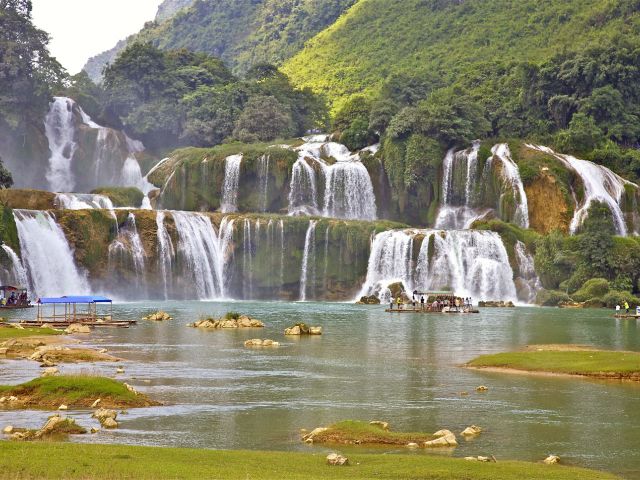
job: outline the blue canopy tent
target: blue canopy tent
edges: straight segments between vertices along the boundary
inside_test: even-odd
[[[38,310],[37,317],[37,321],[43,323],[92,323],[100,321],[112,320],[112,300],[103,296],[64,296],[62,297],[42,297],[37,300]],[[98,315],[97,304],[110,304],[110,310],[108,315]],[[49,305],[53,307],[53,315],[44,315],[44,307]],[[64,313],[60,313],[62,308],[58,307],[58,314],[56,314],[56,305],[64,305]],[[86,305],[86,310],[82,307]]]

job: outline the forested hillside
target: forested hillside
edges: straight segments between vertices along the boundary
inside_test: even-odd
[[[179,10],[175,16],[168,17],[164,8],[154,22],[150,22],[138,33],[121,42],[113,49],[91,59],[84,68],[94,80],[98,79],[105,64],[113,61],[118,52],[124,49],[126,45],[138,41],[147,41],[164,50],[186,48],[192,51],[206,53],[222,58],[233,71],[243,73],[253,65],[264,62],[278,64],[301,49],[304,42],[331,24],[356,1],[354,0],[196,0],[190,9]],[[175,2],[171,5],[185,5],[185,1]]]

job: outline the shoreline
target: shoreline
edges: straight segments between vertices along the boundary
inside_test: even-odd
[[[588,379],[615,382],[640,383],[640,373],[634,374],[630,378],[621,374],[608,374],[604,373],[596,374],[572,373],[556,372],[541,370],[522,369],[513,367],[476,366],[463,364],[459,367],[470,370],[490,372],[491,373],[505,373],[515,375],[527,375],[547,377],[574,378]]]

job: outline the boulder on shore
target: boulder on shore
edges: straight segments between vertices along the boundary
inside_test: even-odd
[[[117,412],[115,410],[109,409],[100,408],[92,414],[92,417],[97,419],[101,423],[102,427],[110,429],[119,427],[116,421],[117,416]]]
[[[91,330],[89,326],[78,323],[71,323],[64,331],[68,334],[87,334],[91,333]]]
[[[551,465],[560,463],[560,457],[559,457],[555,455],[550,455],[542,461],[546,464],[548,465]]]
[[[333,466],[345,466],[349,464],[349,462],[348,458],[343,456],[336,453],[331,453],[326,457],[327,463],[328,465]]]

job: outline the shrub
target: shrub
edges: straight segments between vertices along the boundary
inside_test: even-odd
[[[230,311],[226,313],[224,318],[227,320],[237,320],[240,318],[241,314],[237,312],[231,311]]]
[[[610,288],[609,282],[603,278],[592,278],[584,283],[580,289],[573,294],[574,300],[582,302],[595,298],[601,298],[609,292]]]
[[[632,308],[640,304],[640,299],[639,299],[629,292],[623,291],[611,290],[602,299],[605,304],[607,308],[613,308],[617,305],[622,306],[626,300]]]
[[[564,302],[571,301],[571,299],[565,292],[554,290],[545,290],[543,289],[538,292],[536,299],[536,304],[543,306],[557,306],[559,303]]]

